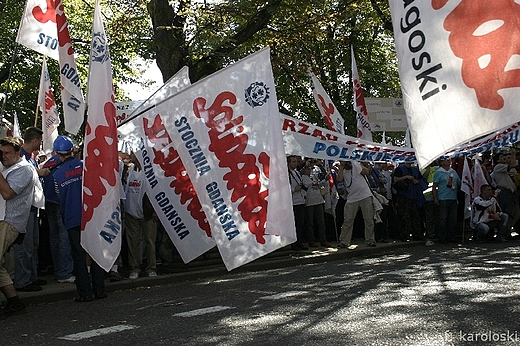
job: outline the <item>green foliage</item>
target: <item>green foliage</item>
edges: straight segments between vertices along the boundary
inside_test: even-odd
[[[323,126],[320,114],[314,101],[307,70],[313,70],[346,121],[348,135],[355,135],[356,124],[352,106],[351,65],[350,46],[354,47],[360,79],[365,91],[365,97],[401,97],[393,37],[390,27],[390,15],[387,2],[382,0],[230,0],[224,1],[182,0],[101,0],[105,28],[110,44],[115,89],[118,100],[124,100],[124,93],[118,87],[121,83],[138,81],[147,84],[139,78],[147,64],[155,58],[166,80],[185,64],[189,67],[193,82],[266,46],[271,46],[271,57],[281,111]],[[12,73],[5,116],[9,120],[17,113],[23,127],[33,125],[42,57],[14,43],[24,4],[24,0],[3,0],[0,7],[6,15],[0,17],[2,45],[0,49],[0,93],[7,90],[6,76],[1,72],[7,70],[13,56],[17,57]],[[94,0],[63,0],[83,88],[86,89]],[[57,102],[59,103],[59,78],[57,62],[48,59]]]

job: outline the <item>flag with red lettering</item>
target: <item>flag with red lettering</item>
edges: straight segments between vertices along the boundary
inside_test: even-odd
[[[334,131],[344,134],[344,120],[334,104],[319,81],[313,73],[309,72],[313,85],[313,94],[318,107],[328,129]]]
[[[353,91],[354,103],[354,109],[356,113],[357,125],[357,137],[368,141],[372,141],[372,137],[371,128],[369,121],[367,109],[365,103],[363,92],[358,72],[357,66],[353,49],[351,45],[352,72]]]
[[[65,15],[64,8],[61,0],[55,0],[56,21],[59,45],[60,79],[62,87],[61,94],[65,127],[66,131],[72,134],[77,134],[84,120],[85,104],[81,86],[80,78],[78,73],[73,50],[69,33],[67,19]]]
[[[264,49],[198,82],[167,101],[158,105],[146,115],[149,122],[143,125],[148,138],[160,135],[165,159],[174,163],[181,160],[196,192],[211,228],[211,234],[217,245],[227,269],[231,270],[295,241],[296,237],[290,190],[275,88],[268,49]],[[154,197],[167,207],[162,195]]]
[[[56,105],[51,82],[49,73],[48,71],[45,56],[42,65],[39,94],[38,99],[38,107],[42,113],[43,151],[46,155],[50,154],[53,150],[53,144],[58,135],[58,127],[60,123],[60,120]]]
[[[464,157],[464,164],[462,174],[461,190],[465,193],[464,214],[464,219],[471,217],[471,205],[474,185],[473,183],[473,179],[470,168],[469,169],[468,159]]]
[[[25,6],[24,12],[22,16],[16,40],[16,42],[54,59],[59,60],[58,47],[58,40],[54,0],[27,0]]]
[[[520,68],[516,62],[520,49],[520,28],[517,21],[520,16],[520,4],[514,0],[445,0],[411,1],[391,0],[390,5],[399,65],[399,71],[406,114],[418,160],[422,167],[461,144],[519,121],[518,91],[520,86]]]
[[[120,252],[122,232],[121,224],[120,193],[121,184],[120,179],[117,144],[116,110],[114,103],[111,63],[108,44],[102,21],[99,0],[97,0],[94,15],[88,86],[88,101],[89,105],[84,143],[83,201],[81,244],[90,255],[101,267],[107,271],[111,268]]]
[[[156,104],[163,103],[190,85],[187,68],[182,68],[148,99],[134,110],[117,129],[121,147],[134,152],[139,160],[145,175],[145,189],[160,221],[185,263],[189,262],[203,254],[215,246],[215,242],[211,236],[210,226],[190,178],[177,151],[172,145],[172,141],[165,128],[164,124],[157,117],[154,108]]]

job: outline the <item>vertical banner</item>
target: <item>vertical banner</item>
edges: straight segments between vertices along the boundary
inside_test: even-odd
[[[25,6],[24,12],[21,19],[18,33],[16,38],[16,42],[54,59],[59,60],[58,47],[58,40],[56,22],[56,17],[54,1],[48,0],[27,0]]]
[[[365,103],[362,87],[361,85],[353,48],[351,45],[352,72],[353,91],[354,99],[354,109],[356,113],[357,125],[357,137],[364,140],[372,141],[372,137],[371,128],[369,121],[367,109]]]
[[[85,104],[80,81],[74,56],[74,51],[72,46],[62,0],[55,0],[57,30],[59,45],[60,79],[62,87],[61,96],[63,106],[63,110],[65,129],[68,133],[77,134],[84,120]]]
[[[14,116],[13,124],[12,137],[15,137],[22,138],[22,136],[20,128],[18,118],[16,113]]]
[[[213,238],[216,242],[227,269],[231,270],[284,246],[293,243],[296,239],[292,204],[275,89],[270,62],[269,49],[264,49],[198,82],[148,113],[144,129],[147,139],[160,134],[166,145],[160,150],[171,157],[166,160],[176,162],[177,158],[172,152],[176,151],[183,163],[209,222]]]
[[[337,132],[344,134],[344,120],[334,104],[319,81],[313,73],[309,72],[313,85],[313,94],[318,107],[326,125],[329,130]]]
[[[53,150],[53,145],[54,141],[58,136],[58,127],[60,123],[60,120],[56,105],[51,82],[45,58],[44,57],[42,65],[38,101],[38,107],[42,113],[43,151],[48,156]]]
[[[478,1],[466,0],[443,0],[413,1],[389,0],[399,65],[399,71],[406,114],[419,164],[423,166],[461,144],[519,121],[520,108],[518,100],[520,82],[520,69],[516,63],[520,44],[520,28],[517,21],[520,16],[520,4],[513,0]]]
[[[111,268],[120,252],[122,232],[121,223],[120,196],[121,183],[120,178],[117,145],[116,111],[114,103],[110,54],[99,7],[99,0],[97,0],[94,15],[93,32],[90,61],[88,92],[88,102],[89,106],[84,144],[83,201],[82,227],[81,244],[94,260],[107,271]]]

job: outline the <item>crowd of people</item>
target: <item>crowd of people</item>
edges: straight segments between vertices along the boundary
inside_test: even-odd
[[[121,178],[124,189],[121,204],[123,210],[124,240],[120,257],[108,273],[89,257],[80,244],[82,204],[82,153],[68,136],[59,136],[55,141],[51,158],[39,153],[43,138],[41,129],[30,127],[24,132],[23,139],[10,137],[0,139],[0,158],[2,165],[0,184],[0,288],[8,303],[0,310],[0,318],[25,312],[26,308],[16,292],[38,292],[47,282],[38,277],[39,273],[52,271],[56,281],[65,284],[75,284],[78,293],[77,302],[87,302],[105,298],[105,280],[117,281],[122,279],[118,267],[124,264],[129,270],[128,279],[137,279],[140,275],[157,276],[157,262],[171,262],[175,251],[145,192],[143,171],[134,153],[121,154]],[[290,247],[296,251],[320,247],[332,247],[331,242],[337,242],[339,248],[351,248],[352,238],[363,238],[366,246],[375,248],[378,242],[401,241],[424,241],[427,246],[456,240],[457,230],[464,220],[463,200],[465,195],[461,192],[462,159],[454,160],[444,157],[422,170],[412,163],[339,161],[327,163],[318,159],[287,156],[287,162],[297,239]],[[505,242],[510,240],[520,218],[520,205],[519,200],[520,174],[516,170],[516,151],[511,147],[495,153],[480,155],[482,173],[486,182],[480,186],[480,195],[472,203],[470,224],[475,242],[496,241]]]
[[[297,240],[291,247],[297,251],[319,246],[315,240],[318,236],[322,246],[330,246],[329,242],[338,241],[338,248],[350,248],[352,237],[363,238],[366,246],[375,247],[378,242],[403,241],[424,241],[426,246],[461,241],[461,230],[465,225],[465,194],[461,189],[463,165],[466,158],[452,159],[443,156],[421,171],[415,164],[408,162],[403,163],[340,161],[327,163],[321,160],[288,156],[287,161],[297,236]],[[520,217],[519,200],[520,174],[516,170],[516,152],[514,148],[504,148],[493,154],[489,153],[481,154],[476,157],[481,164],[470,169],[480,169],[485,180],[480,187],[480,195],[472,203],[468,233],[475,242],[494,241],[506,242],[512,239]]]
[[[43,133],[39,128],[31,127],[24,132],[23,138],[6,137],[0,140],[0,151],[2,166],[0,177],[0,204],[0,239],[0,289],[8,302],[0,311],[0,318],[25,313],[26,308],[16,292],[34,292],[42,290],[47,281],[39,278],[39,274],[52,272],[56,281],[65,284],[75,284],[78,295],[76,302],[86,302],[105,298],[105,280],[117,281],[122,279],[117,267],[124,263],[130,270],[129,279],[138,279],[142,268],[149,277],[157,276],[156,258],[160,257],[166,261],[173,261],[174,248],[168,236],[161,237],[161,255],[157,255],[159,249],[156,245],[158,231],[165,233],[144,190],[144,177],[139,162],[133,153],[122,155],[120,166],[124,190],[121,203],[123,209],[124,243],[123,253],[108,273],[92,260],[81,245],[82,183],[83,162],[81,151],[68,136],[59,136],[54,142],[52,157],[39,153],[43,139]]]

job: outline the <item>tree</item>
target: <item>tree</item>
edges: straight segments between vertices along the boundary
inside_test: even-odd
[[[124,95],[117,85],[123,82],[136,81],[145,66],[134,62],[138,58],[145,62],[155,58],[165,81],[185,65],[190,68],[190,79],[194,82],[266,46],[271,46],[271,57],[281,111],[314,123],[323,124],[313,98],[307,71],[311,69],[318,77],[346,120],[348,134],[355,135],[355,122],[352,105],[350,45],[354,46],[360,76],[366,96],[400,97],[396,55],[393,43],[390,15],[387,2],[382,0],[265,0],[260,2],[248,0],[199,1],[193,0],[101,0],[102,10],[105,17],[105,27],[109,40],[117,96],[121,101]],[[37,92],[41,57],[23,48],[18,48],[17,62],[14,69],[7,113],[10,117],[16,112],[26,127],[35,109],[35,96]],[[82,80],[85,89],[92,26],[93,0],[63,0],[68,20]],[[3,28],[9,28],[2,33],[3,42],[10,42],[0,48],[0,90],[5,90],[7,84],[2,79],[15,51],[14,38],[23,6],[23,0],[4,0],[3,9],[11,14],[0,19]],[[58,85],[57,63],[51,62],[50,67],[54,85]]]

